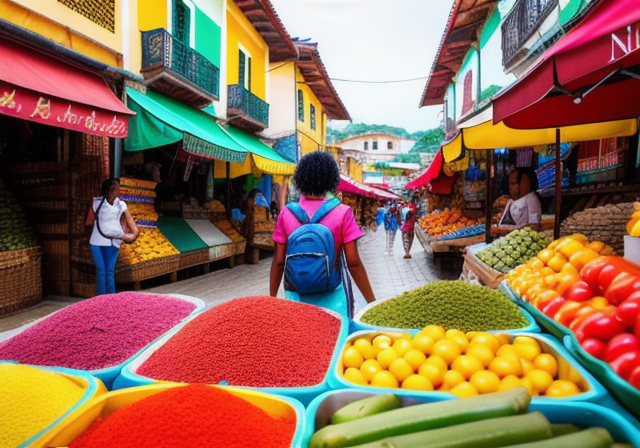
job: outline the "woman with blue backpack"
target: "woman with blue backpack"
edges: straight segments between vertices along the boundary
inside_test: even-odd
[[[358,253],[357,240],[363,236],[350,207],[341,203],[334,195],[340,181],[340,175],[337,163],[329,153],[316,151],[302,157],[296,167],[292,181],[301,194],[300,201],[287,204],[278,215],[273,236],[275,250],[270,273],[270,295],[276,297],[283,275],[287,299],[308,303],[331,309],[346,317],[353,316],[353,303],[348,299],[343,283],[349,280],[341,270],[346,267],[367,302],[373,302],[375,298],[366,271]],[[341,263],[344,258],[346,266]]]

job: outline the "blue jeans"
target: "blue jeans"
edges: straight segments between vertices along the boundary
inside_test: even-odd
[[[119,248],[114,246],[97,246],[91,245],[91,252],[97,269],[96,288],[96,295],[108,294],[112,294],[116,292],[115,287],[115,267],[119,251]]]

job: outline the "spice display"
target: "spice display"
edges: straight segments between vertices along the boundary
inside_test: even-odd
[[[538,252],[547,247],[548,243],[546,234],[543,232],[537,232],[526,226],[525,228],[516,230],[503,237],[496,240],[481,251],[476,254],[479,259],[489,266],[501,272],[507,272],[519,265],[525,263],[532,258],[535,257]]]
[[[3,363],[0,366],[0,442],[0,448],[13,448],[18,446],[47,428],[82,399],[86,390],[64,376],[57,373],[23,365]]]
[[[472,331],[504,330],[522,328],[528,325],[527,319],[515,304],[498,292],[482,286],[469,284],[459,281],[436,281],[419,288],[405,292],[394,298],[371,307],[360,318],[362,323],[378,326],[408,329],[418,329],[430,325],[439,325],[447,329],[457,329],[465,332]]]
[[[222,446],[230,448],[274,448],[290,446],[297,423],[295,419],[271,417],[267,412],[243,399],[222,389],[203,385],[190,385],[169,389],[120,408],[105,418],[98,418],[90,428],[70,444],[70,448],[93,448],[109,446],[123,448],[154,447],[158,448],[205,447]]]
[[[317,385],[322,382],[327,372],[340,331],[341,321],[321,308],[306,304],[269,297],[257,296],[235,299],[216,306],[197,316],[154,352],[139,368],[136,373],[158,380],[182,382],[215,384],[225,381],[232,385],[256,387],[297,387]]]
[[[146,345],[165,333],[193,311],[196,305],[191,302],[167,296],[126,292],[116,294],[98,296],[66,307],[0,344],[0,359],[17,361],[21,363],[72,368],[84,370],[96,370],[115,366],[127,360]]]

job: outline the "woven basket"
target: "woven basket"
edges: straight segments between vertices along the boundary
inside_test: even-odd
[[[179,254],[179,265],[178,269],[182,269],[202,264],[209,262],[209,249],[201,249],[199,250],[191,251]]]
[[[71,260],[74,262],[93,265],[94,263],[93,257],[91,253],[90,245],[88,239],[83,239],[77,238],[72,240],[72,247]]]
[[[21,250],[0,253],[0,316],[5,316],[37,304],[42,300],[42,289],[41,266],[42,259],[40,246]]]
[[[233,245],[233,253],[236,254],[244,254],[246,250],[246,241],[247,240],[243,239],[240,241],[234,242]]]
[[[116,283],[130,283],[137,282],[173,272],[179,270],[179,264],[180,254],[150,260],[131,265],[121,265],[116,268],[115,277]]]
[[[60,240],[45,240],[41,241],[42,245],[43,278],[47,280],[60,281],[68,281],[69,279],[70,256],[69,258],[69,239],[62,239]]]
[[[94,297],[96,294],[96,287],[95,283],[84,283],[72,282],[72,295],[87,298]]]

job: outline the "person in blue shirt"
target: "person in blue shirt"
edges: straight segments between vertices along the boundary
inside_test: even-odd
[[[384,221],[383,221],[386,234],[386,242],[384,255],[393,255],[393,247],[395,236],[399,226],[400,217],[399,216],[399,208],[396,201],[389,201],[385,208]]]

